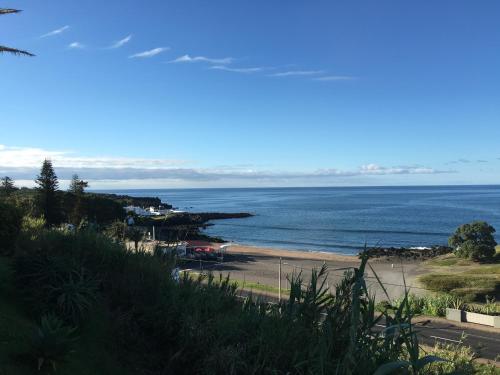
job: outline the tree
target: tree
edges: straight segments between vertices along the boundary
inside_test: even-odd
[[[37,200],[40,210],[46,219],[47,225],[58,224],[60,219],[60,205],[59,198],[57,195],[58,185],[58,179],[54,171],[51,161],[46,159],[43,163],[40,174],[34,182],[38,185],[37,190]]]
[[[69,191],[76,196],[75,202],[71,214],[71,220],[75,225],[79,225],[81,221],[85,218],[85,211],[83,203],[83,197],[86,187],[88,187],[88,182],[81,180],[77,174],[73,174],[69,189]]]
[[[83,194],[85,190],[88,186],[88,182],[86,181],[81,180],[77,174],[73,174],[71,182],[70,184],[69,191],[78,196],[79,195],[83,195]]]
[[[0,53],[10,53],[16,55],[20,55],[33,56],[35,55],[31,53],[26,51],[0,45]],[[12,9],[0,8],[0,15],[13,14],[21,12],[21,11],[16,9]]]
[[[0,195],[6,196],[10,196],[12,192],[13,192],[17,189],[14,184],[14,182],[10,177],[6,176],[1,179],[0,184]]]
[[[107,228],[105,232],[108,236],[117,241],[124,241],[127,233],[127,226],[124,222],[120,221],[115,221]]]
[[[127,238],[134,242],[134,246],[136,251],[138,250],[138,245],[141,240],[143,240],[144,236],[144,232],[140,229],[136,227],[129,227],[127,230],[126,234]]]
[[[13,252],[16,241],[17,238],[21,229],[22,215],[20,211],[17,207],[10,203],[0,201],[0,252],[3,252],[9,254]]]
[[[454,248],[454,251],[457,256],[463,258],[469,258],[474,260],[478,260],[490,258],[495,255],[495,247],[497,244],[494,238],[495,229],[490,225],[483,221],[476,221],[471,223],[461,225],[449,239],[448,241],[450,246]]]

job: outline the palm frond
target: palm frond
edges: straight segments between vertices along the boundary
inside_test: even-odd
[[[8,14],[17,13],[21,12],[21,10],[5,8],[0,8],[0,15]]]
[[[31,56],[35,56],[35,55],[29,52],[22,50],[12,48],[3,46],[0,45],[0,54],[3,53],[10,53],[16,55],[22,55]]]

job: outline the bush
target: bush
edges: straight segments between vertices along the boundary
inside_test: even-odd
[[[51,305],[55,305],[55,311],[67,321],[75,325],[80,323],[92,307],[97,298],[97,290],[98,282],[87,274],[84,269],[78,270],[75,269],[64,275],[60,282],[55,285],[51,285],[49,291],[49,300]]]
[[[120,359],[137,373],[148,374],[171,373],[222,373],[255,374],[316,373],[359,374],[372,373],[382,365],[404,359],[413,372],[420,371],[426,361],[432,362],[431,358],[419,358],[418,341],[411,325],[411,316],[407,297],[401,301],[403,307],[393,314],[383,311],[387,327],[382,333],[377,327],[381,318],[375,312],[375,304],[367,289],[364,279],[366,259],[363,259],[359,267],[347,273],[332,295],[326,287],[327,268],[313,271],[308,284],[300,273],[290,277],[290,297],[275,305],[265,304],[250,298],[237,300],[235,285],[227,278],[204,277],[192,278],[186,273],[178,284],[171,279],[172,263],[149,253],[138,251],[128,251],[124,246],[92,231],[72,232],[46,231],[16,256],[15,268],[19,289],[34,297],[46,298],[48,307],[55,310],[48,286],[63,285],[68,271],[83,269],[90,278],[100,280],[99,288],[113,322],[112,331],[120,349]]]
[[[22,215],[19,209],[15,206],[5,201],[0,201],[0,253],[11,254],[14,252],[15,244],[18,236],[20,232],[21,228]]]
[[[437,316],[441,317],[446,316],[446,308],[454,308],[458,309],[463,308],[465,304],[463,300],[452,295],[446,294],[429,295],[420,297],[410,293],[407,298],[407,307],[412,315],[420,315],[420,314],[432,316]],[[393,300],[392,308],[396,309],[400,307],[404,298]]]
[[[54,315],[49,314],[42,316],[40,325],[37,328],[31,343],[31,355],[37,362],[37,367],[39,371],[45,366],[51,366],[55,372],[58,365],[66,361],[73,350],[74,345],[77,339],[75,335],[75,328],[67,326],[58,318]]]
[[[461,225],[449,239],[449,245],[454,248],[454,252],[458,257],[476,260],[487,259],[491,259],[496,253],[495,247],[497,244],[494,238],[495,229],[487,223],[482,221],[476,221],[469,224]]]
[[[498,291],[498,283],[496,277],[491,275],[449,274],[434,273],[421,276],[419,279],[426,288],[436,292],[441,292],[448,293],[461,298],[467,302],[471,302],[475,300],[482,300],[487,295],[497,297]]]

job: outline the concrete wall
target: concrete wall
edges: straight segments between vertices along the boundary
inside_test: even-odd
[[[466,322],[480,324],[494,327],[496,328],[500,328],[500,316],[493,316],[463,311],[462,310],[446,308],[446,319],[459,322]]]

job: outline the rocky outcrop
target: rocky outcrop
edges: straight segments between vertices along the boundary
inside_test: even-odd
[[[368,248],[360,253],[360,257],[364,253],[368,254],[368,258],[382,258],[380,257],[390,258],[394,257],[399,258],[419,260],[427,259],[450,253],[452,252],[452,248],[445,246],[434,246],[429,248],[407,248],[387,247],[389,248],[378,247]]]

